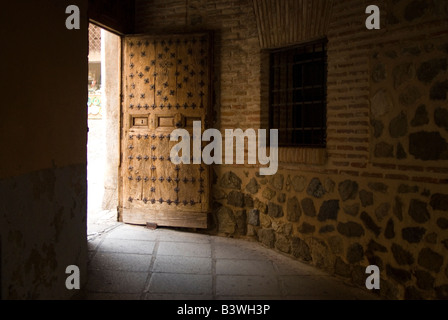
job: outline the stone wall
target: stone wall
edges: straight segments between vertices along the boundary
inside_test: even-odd
[[[365,28],[365,0],[333,1],[331,18],[327,32],[328,50],[327,145],[323,162],[281,161],[278,173],[269,177],[260,176],[255,166],[214,166],[213,173],[211,225],[208,232],[226,236],[256,239],[268,247],[314,265],[362,287],[366,279],[365,268],[371,264],[379,265],[381,273],[381,296],[388,298],[448,298],[448,238],[447,83],[448,5],[443,1],[404,0],[400,1],[376,1],[381,10],[381,30],[370,31]],[[142,33],[192,31],[199,29],[209,29],[215,31],[215,55],[214,76],[215,102],[213,108],[216,128],[258,128],[265,116],[267,81],[263,63],[266,56],[262,53],[252,1],[189,1],[189,7],[179,0],[163,1],[137,1],[136,31]]]

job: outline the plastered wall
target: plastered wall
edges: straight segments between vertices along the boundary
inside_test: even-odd
[[[0,14],[2,47],[0,72],[2,97],[0,125],[0,196],[1,278],[1,299],[67,299],[79,295],[79,291],[68,291],[65,286],[65,270],[68,265],[76,265],[80,268],[82,285],[86,280],[86,202],[87,86],[87,1],[11,1],[4,3]],[[67,5],[77,4],[81,13],[81,30],[68,30],[65,26]]]

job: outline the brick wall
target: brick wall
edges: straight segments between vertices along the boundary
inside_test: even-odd
[[[283,150],[281,154],[292,153],[287,162],[281,162],[277,175],[265,177],[258,175],[258,168],[251,166],[214,166],[213,207],[210,232],[233,237],[251,237],[270,247],[317,266],[364,288],[366,266],[372,264],[380,266],[382,280],[379,294],[388,298],[448,298],[448,216],[448,155],[446,151],[448,138],[447,91],[448,5],[443,1],[374,1],[381,8],[381,30],[368,31],[365,27],[365,7],[372,3],[361,0],[332,1],[332,12],[326,32],[328,39],[328,143],[323,161],[305,162],[307,150]],[[213,109],[216,128],[254,128],[266,126],[267,88],[266,56],[259,43],[268,44],[257,21],[261,17],[251,1],[188,1],[153,1],[136,2],[136,32],[141,33],[174,32],[204,29],[215,31],[214,80],[215,97]],[[264,14],[275,15],[275,11],[263,10]],[[282,32],[294,32],[287,28],[278,28]],[[304,154],[300,161],[296,160],[298,154]]]

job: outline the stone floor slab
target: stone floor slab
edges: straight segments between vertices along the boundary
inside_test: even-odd
[[[175,256],[167,256],[159,255],[155,260],[154,265],[152,269],[153,272],[166,273],[198,274],[211,274],[212,270],[212,262],[210,258],[197,257]]]
[[[154,241],[131,240],[123,239],[109,238],[107,237],[98,247],[98,251],[114,252],[121,253],[149,254],[152,254],[154,249],[155,243]]]
[[[127,271],[101,270],[91,270],[89,272],[87,287],[87,291],[93,293],[108,293],[127,294],[131,293],[135,294],[142,293],[148,276],[148,272],[131,272]]]
[[[216,278],[216,294],[219,296],[264,296],[268,295],[277,296],[281,294],[277,278],[271,275],[259,276],[245,276],[223,275],[218,275]]]
[[[219,275],[264,275],[269,274],[273,275],[276,271],[273,266],[272,262],[268,261],[256,260],[249,260],[227,259],[217,259],[216,264],[216,274]]]
[[[115,239],[138,240],[145,240],[154,241],[157,239],[158,233],[157,231],[146,228],[142,226],[128,225],[123,225],[122,227],[114,229],[108,233],[107,237]]]
[[[202,275],[180,274],[158,273],[152,273],[147,293],[154,294],[183,294],[206,295],[212,294],[212,275]]]
[[[211,257],[211,248],[210,244],[196,243],[172,242],[160,242],[157,253],[159,255],[181,256],[192,257]]]
[[[122,271],[127,271],[148,272],[149,270],[152,257],[151,255],[120,253],[101,252],[97,252],[90,263],[89,266],[90,269],[113,270]]]

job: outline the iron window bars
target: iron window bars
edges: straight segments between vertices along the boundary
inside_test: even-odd
[[[320,148],[326,147],[326,97],[327,67],[326,39],[286,48],[270,50],[270,107],[269,128],[279,130],[279,146],[289,147],[294,146]]]

